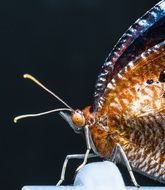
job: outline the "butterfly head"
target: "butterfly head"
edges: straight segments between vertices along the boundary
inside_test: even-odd
[[[65,120],[69,123],[70,127],[75,131],[73,132],[80,133],[81,133],[83,129],[84,126],[87,125],[91,125],[89,124],[93,123],[93,115],[90,111],[90,106],[84,107],[86,108],[82,110],[82,111],[78,109],[70,113],[62,112],[60,112],[60,114],[64,120]]]
[[[79,133],[81,133],[84,126],[85,126],[86,122],[83,111],[82,111],[78,109],[77,110],[70,112],[72,113],[60,112],[60,114],[64,120],[66,120],[70,126],[74,131],[74,132]]]

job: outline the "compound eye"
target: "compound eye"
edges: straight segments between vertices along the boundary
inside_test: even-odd
[[[77,110],[71,115],[71,119],[74,124],[78,127],[81,127],[85,125],[85,119],[83,114],[84,113],[79,110]]]

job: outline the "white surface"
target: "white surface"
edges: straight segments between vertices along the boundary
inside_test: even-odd
[[[125,190],[125,186],[121,175],[116,165],[111,162],[107,161],[103,162],[96,162],[89,164],[88,164],[78,172],[75,179],[74,186],[84,186],[84,189],[91,190],[103,190],[101,189],[108,190],[114,189],[117,190]]]
[[[97,162],[89,164],[88,164],[77,173],[74,183],[74,185],[72,186],[25,186],[21,189],[24,190],[165,190],[165,187],[142,187],[138,188],[134,187],[125,187],[122,177],[116,165],[111,162],[107,161],[103,162]]]
[[[26,186],[21,190],[87,190],[83,188],[85,187],[76,187],[72,186],[74,187],[68,186],[62,186],[58,187],[54,186]],[[134,187],[126,187],[126,190],[165,190],[165,187],[142,187],[138,188]],[[102,190],[104,190],[103,188]]]

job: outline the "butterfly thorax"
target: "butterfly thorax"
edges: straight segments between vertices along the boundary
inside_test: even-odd
[[[110,121],[107,115],[109,114],[104,115],[100,115],[98,111],[97,113],[90,112],[90,105],[83,110],[83,111],[86,122],[86,126],[87,124],[89,127],[90,132],[92,140],[97,151],[101,156],[106,158],[108,159],[115,144],[116,143],[120,141],[123,141],[122,143],[124,144],[127,142],[124,142],[119,136],[120,132],[117,128],[110,125]]]

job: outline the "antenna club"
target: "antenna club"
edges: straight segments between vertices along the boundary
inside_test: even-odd
[[[15,122],[13,123],[17,123],[17,119],[15,117],[13,121]]]
[[[25,78],[31,79],[33,77],[29,74],[25,74],[24,73],[23,78],[27,79]]]

